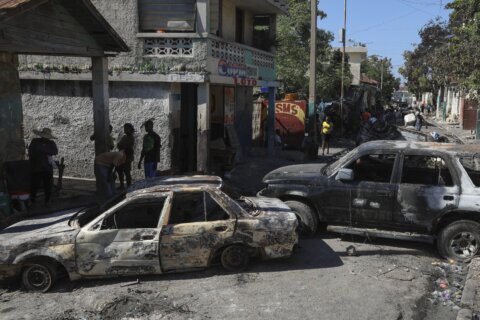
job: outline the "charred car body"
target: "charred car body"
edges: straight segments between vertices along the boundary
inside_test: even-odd
[[[320,222],[327,223],[330,231],[393,237],[436,241],[440,255],[462,261],[470,259],[479,252],[480,244],[480,157],[480,146],[397,141],[375,141],[365,143],[330,165],[318,164],[285,167],[275,170],[264,177],[267,188],[261,191],[258,195],[278,198],[285,201],[296,213],[304,232],[311,233],[316,231]]]
[[[252,255],[257,254],[266,259],[290,256],[297,241],[297,220],[291,209],[277,199],[245,198],[238,202],[233,200],[220,190],[222,183],[221,178],[205,176],[153,179],[138,183],[127,193],[116,198],[102,207],[92,207],[61,212],[47,216],[21,222],[7,228],[0,233],[0,278],[6,278],[21,275],[25,289],[45,292],[52,286],[59,271],[65,270],[71,280],[89,277],[152,274],[190,270],[207,267],[217,260],[227,269],[233,271],[244,269]]]

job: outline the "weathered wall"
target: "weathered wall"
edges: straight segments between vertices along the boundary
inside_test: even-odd
[[[0,52],[0,169],[4,161],[16,160],[23,159],[25,152],[25,146],[23,142],[22,117],[22,105],[20,87],[20,82],[17,69],[17,59],[15,55]],[[1,169],[0,171],[0,179],[1,177]]]
[[[193,49],[194,55],[190,57],[165,56],[160,58],[152,57],[144,57],[143,53],[144,43],[144,39],[136,36],[139,32],[139,27],[137,0],[93,0],[92,2],[103,16],[112,26],[124,40],[130,48],[130,52],[122,53],[114,57],[109,58],[109,68],[115,70],[115,72],[133,72],[137,73],[148,72],[172,73],[185,71],[194,72],[202,72],[206,70],[206,63],[207,47],[206,42],[202,39],[193,39]],[[49,67],[73,66],[81,69],[88,70],[91,65],[90,58],[65,57],[53,56],[38,56],[20,55],[19,60],[21,70],[36,70],[37,65],[45,65]]]
[[[223,1],[222,4],[222,38],[228,41],[235,42],[235,35],[236,15],[236,8],[234,3],[230,1]]]
[[[58,158],[65,157],[66,168],[65,175],[80,177],[93,177],[94,144],[89,138],[93,132],[92,91],[90,82],[70,81],[54,81],[22,80],[22,95],[24,110],[25,139],[27,143],[34,137],[31,130],[39,128],[50,127],[57,138],[59,150]],[[142,83],[110,82],[110,115],[111,123],[114,128],[113,134],[117,143],[123,131],[123,124],[130,121],[136,128],[136,138],[135,163],[138,162],[144,132],[140,130],[141,123],[150,118],[154,118],[155,131],[161,136],[162,145],[160,169],[165,170],[171,167],[171,149],[172,145],[170,135],[172,122],[169,108],[171,96],[169,84],[161,83]],[[142,176],[143,171],[134,168],[133,173],[137,178]]]

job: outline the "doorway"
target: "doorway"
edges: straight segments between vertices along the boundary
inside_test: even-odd
[[[181,152],[178,158],[179,164],[179,168],[183,173],[188,172],[195,172],[197,169],[197,89],[198,85],[194,84],[184,83],[181,86],[181,104],[180,127],[180,148]]]

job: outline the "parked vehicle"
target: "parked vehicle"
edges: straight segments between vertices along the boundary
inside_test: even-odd
[[[374,141],[365,143],[330,165],[314,164],[284,167],[267,174],[263,181],[268,185],[258,195],[278,198],[286,202],[297,215],[303,234],[310,234],[316,232],[320,223],[329,224],[328,230],[363,235],[368,233],[376,236],[436,241],[439,253],[444,257],[462,261],[470,260],[479,252],[480,244],[480,157],[480,146],[400,141]]]
[[[221,191],[222,180],[217,177],[196,176],[190,177],[151,179],[136,184],[126,194],[120,195],[102,207],[94,206],[56,213],[21,222],[7,228],[0,233],[0,278],[4,278],[21,275],[21,281],[27,290],[44,292],[51,288],[60,272],[65,271],[71,280],[90,277],[97,277],[164,273],[204,268],[218,261],[228,270],[234,271],[243,270],[247,265],[251,256],[256,255],[268,259],[290,256],[297,241],[297,220],[290,208],[277,199],[245,198],[240,201],[234,201]]]

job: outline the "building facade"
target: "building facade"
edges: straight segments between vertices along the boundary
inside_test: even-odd
[[[221,148],[225,145],[235,145],[238,158],[246,153],[252,141],[253,87],[277,87],[274,56],[276,16],[286,12],[285,1],[271,0],[178,0],[174,2],[165,0],[94,0],[95,7],[118,32],[132,50],[109,59],[110,105],[110,122],[114,128],[113,136],[118,139],[126,122],[132,123],[136,129],[136,155],[141,148],[141,124],[152,117],[162,141],[161,169],[177,172],[207,171],[210,166],[211,147]],[[90,138],[93,131],[91,106],[92,94],[90,59],[47,56],[19,56],[26,141],[30,139],[34,128],[51,127],[58,138],[59,156],[65,157],[67,176],[92,177],[94,152]]]

